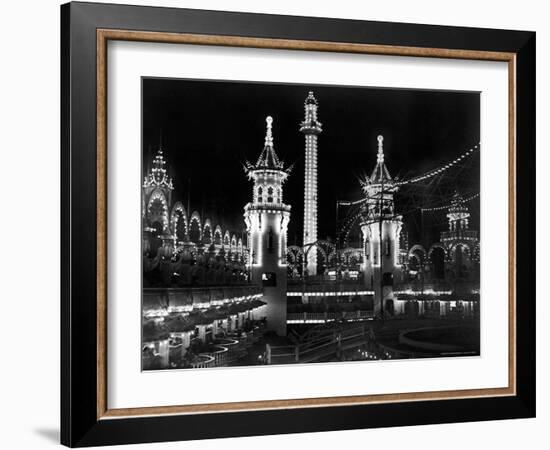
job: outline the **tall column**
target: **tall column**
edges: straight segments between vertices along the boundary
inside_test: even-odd
[[[322,131],[322,125],[317,119],[318,102],[310,90],[304,104],[304,120],[301,124],[300,131],[305,135],[305,158],[304,191],[304,212],[303,243],[304,247],[317,242],[317,195],[318,191],[317,180],[317,148],[318,136]],[[317,249],[308,247],[307,266],[308,275],[317,275]]]

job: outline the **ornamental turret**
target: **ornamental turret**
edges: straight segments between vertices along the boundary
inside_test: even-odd
[[[171,177],[168,174],[163,152],[162,144],[160,144],[151,166],[144,178],[142,189],[142,209],[143,251],[154,256],[160,251],[162,258],[167,258],[171,257],[174,250],[174,237],[172,234],[169,219],[170,210],[172,206],[172,198],[173,186]]]
[[[286,255],[287,241],[287,229],[290,218],[291,207],[283,203],[283,185],[290,172],[290,168],[285,168],[285,164],[279,160],[274,148],[272,126],[274,120],[269,115],[266,119],[266,134],[263,149],[255,164],[245,162],[245,172],[253,183],[252,192],[252,201],[244,207],[244,216],[248,234],[249,250],[249,265],[252,282],[263,286],[266,308],[267,328],[274,331],[280,335],[286,335],[286,309],[287,275]]]
[[[386,167],[383,144],[383,136],[377,136],[378,143],[377,162],[372,174],[365,179],[362,184],[365,200],[362,206],[360,223],[363,239],[363,269],[365,286],[375,291],[375,313],[380,313],[382,302],[386,305],[384,309],[389,314],[393,314],[393,283],[400,280],[401,268],[399,263],[400,241],[400,234],[402,226],[402,216],[396,214],[394,207],[394,195],[398,190],[398,186]]]
[[[446,277],[450,276],[453,280],[470,278],[478,275],[479,265],[479,243],[478,232],[469,228],[470,212],[465,200],[457,191],[452,198],[447,214],[448,222],[448,231],[442,232],[440,238],[441,242],[447,249],[447,264]]]
[[[304,104],[304,119],[300,125],[300,131],[305,135],[305,162],[304,185],[304,211],[303,242],[304,250],[307,255],[307,271],[308,275],[317,275],[317,249],[311,245],[317,242],[317,210],[318,206],[317,165],[317,156],[318,136],[322,131],[322,124],[317,120],[318,102],[310,90]]]
[[[164,158],[162,145],[159,145],[157,152],[152,161],[152,166],[144,178],[143,187],[143,203],[145,210],[141,212],[144,217],[146,216],[151,223],[158,220],[163,222],[164,231],[168,231],[168,209],[171,205],[173,186],[172,180],[168,173],[166,166],[166,162]],[[164,207],[151,210],[153,204],[157,199]]]
[[[450,232],[463,230],[467,230],[469,227],[469,219],[470,215],[468,207],[464,203],[462,196],[457,192],[455,192],[448,211],[447,216],[449,224],[449,230]]]

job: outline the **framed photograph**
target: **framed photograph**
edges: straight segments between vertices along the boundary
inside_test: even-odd
[[[62,100],[62,318],[62,444],[85,446],[533,417],[535,413],[535,33],[528,32],[69,2],[61,7]]]

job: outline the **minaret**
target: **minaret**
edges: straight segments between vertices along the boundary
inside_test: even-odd
[[[318,102],[314,96],[312,91],[310,91],[304,103],[304,119],[300,126],[300,131],[305,135],[305,169],[304,192],[304,215],[303,238],[303,246],[317,242],[317,146],[318,136],[322,131],[322,125],[317,119]],[[316,248],[312,248],[308,253],[307,260],[307,267],[308,275],[317,275],[317,253]]]
[[[152,162],[152,167],[144,178],[143,189],[143,194],[145,202],[147,203],[152,194],[156,191],[162,193],[168,205],[171,205],[171,199],[173,188],[172,180],[167,171],[166,167],[166,162],[164,158],[162,145],[160,145]]]
[[[378,136],[378,146],[377,163],[370,177],[366,178],[362,185],[366,198],[361,211],[361,227],[363,238],[363,264],[364,280],[367,288],[375,290],[375,299],[374,304],[375,314],[379,314],[382,303],[386,304],[388,300],[393,300],[393,286],[394,278],[401,273],[399,262],[399,240],[402,223],[402,217],[394,213],[394,194],[398,189],[387,168],[384,161],[383,136]]]
[[[174,237],[171,232],[170,227],[169,218],[172,199],[173,185],[172,180],[167,171],[163,153],[162,145],[160,144],[149,171],[145,176],[142,188],[142,202],[143,250],[155,254],[158,249],[149,245],[160,237],[162,244],[163,256],[170,257],[174,249]]]
[[[469,226],[469,219],[470,215],[468,207],[464,203],[463,199],[459,193],[456,191],[451,202],[447,216],[449,223],[449,232],[455,232],[456,238],[460,238],[461,231],[468,230]]]
[[[284,167],[284,163],[278,159],[273,146],[272,124],[273,118],[269,116],[265,119],[267,126],[264,147],[256,163],[245,162],[245,170],[249,179],[253,181],[252,202],[247,204],[244,208],[244,217],[247,228],[250,256],[249,263],[252,282],[263,286],[264,298],[267,304],[267,328],[282,336],[286,335],[287,285],[287,266],[286,262],[287,230],[291,207],[283,203],[283,185],[291,170]]]
[[[479,261],[479,254],[475,252],[479,244],[478,235],[477,231],[469,229],[470,212],[462,196],[457,191],[453,197],[447,215],[449,226],[449,231],[441,233],[440,239],[443,244],[449,251],[447,263],[450,263],[456,278],[465,278],[465,269],[467,272],[472,269],[473,263]]]

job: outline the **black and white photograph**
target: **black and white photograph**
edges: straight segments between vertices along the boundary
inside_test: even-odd
[[[196,369],[218,367],[285,364],[357,362],[399,359],[480,356],[480,210],[479,206],[480,92],[449,91],[155,78],[142,78],[142,370]]]

